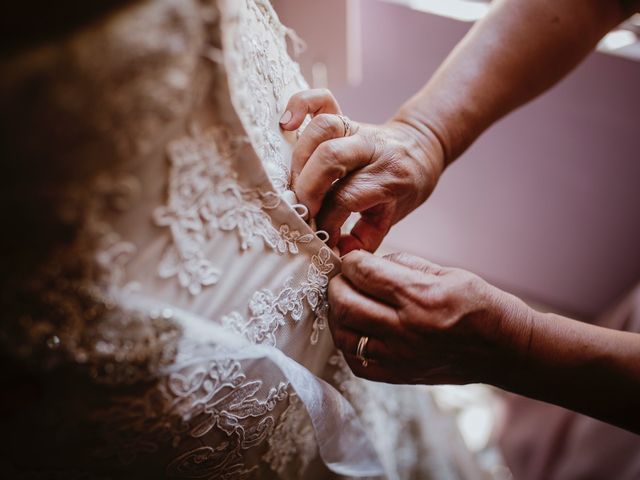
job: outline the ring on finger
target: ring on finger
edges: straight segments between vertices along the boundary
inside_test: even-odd
[[[343,124],[344,128],[344,137],[348,137],[355,133],[351,120],[347,117],[343,115],[336,115],[339,117]]]
[[[366,348],[369,340],[369,336],[361,336],[359,340],[358,345],[356,351],[356,358],[361,361],[363,367],[367,367],[369,360],[366,356]]]

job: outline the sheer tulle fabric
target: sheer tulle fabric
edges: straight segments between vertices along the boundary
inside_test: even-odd
[[[178,310],[168,305],[161,306],[173,310],[173,319],[180,327],[182,335],[178,349],[178,357],[182,357],[180,362],[164,368],[160,373],[165,376],[179,371],[190,363],[232,359],[237,360],[261,360],[271,364],[280,370],[302,401],[311,420],[321,458],[330,470],[338,474],[356,477],[383,475],[384,471],[377,454],[362,424],[350,403],[332,386],[316,376],[275,347],[252,344],[245,338],[188,312]],[[134,311],[147,312],[162,305],[159,300],[124,293],[119,298],[119,302],[123,307]]]

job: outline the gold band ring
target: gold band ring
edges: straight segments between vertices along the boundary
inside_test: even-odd
[[[366,357],[366,347],[369,340],[369,336],[361,336],[357,347],[356,354],[356,358],[361,361],[363,366],[367,367],[369,361]]]
[[[352,135],[352,130],[353,130],[351,121],[345,116],[341,115],[337,115],[341,120],[343,124],[344,128],[344,137],[348,137]]]

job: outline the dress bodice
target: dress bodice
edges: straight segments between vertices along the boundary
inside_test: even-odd
[[[48,478],[233,478],[331,478],[320,458],[344,463],[343,472],[375,473],[380,456],[391,479],[401,472],[393,445],[410,425],[425,425],[416,418],[416,393],[390,398],[386,391],[355,379],[334,349],[327,327],[326,286],[341,262],[305,221],[305,209],[288,189],[291,150],[296,136],[282,134],[277,121],[290,95],[308,86],[287,51],[288,30],[281,25],[268,0],[160,0],[133,2],[69,36],[15,54],[0,64],[3,148],[14,163],[4,181],[2,212],[15,237],[0,240],[8,269],[1,281],[4,312],[0,345],[11,366],[2,374],[18,385],[24,380],[38,391],[25,404],[14,402],[12,414],[2,421],[4,431],[12,432],[4,463],[11,476],[41,474]],[[374,451],[352,407],[322,377],[351,399],[370,432],[385,433]],[[37,458],[23,445],[36,441],[48,446]],[[246,342],[230,352],[227,340]],[[415,449],[404,445],[409,457],[415,465]],[[346,453],[340,437],[352,444]]]

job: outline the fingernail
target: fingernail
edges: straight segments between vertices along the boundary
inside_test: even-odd
[[[280,124],[284,125],[288,123],[292,118],[292,114],[291,112],[287,110],[282,116],[280,120]]]

